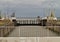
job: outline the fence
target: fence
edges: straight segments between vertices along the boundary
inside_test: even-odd
[[[12,26],[0,26],[0,37],[4,37],[8,35],[9,35],[9,33],[16,27]]]
[[[60,26],[46,26],[46,28],[52,30],[52,31],[60,33]]]
[[[55,36],[53,37],[57,36],[60,36],[60,26],[20,26],[16,27],[12,26],[8,26],[4,27],[5,26],[1,27],[0,28],[0,37],[50,37]]]

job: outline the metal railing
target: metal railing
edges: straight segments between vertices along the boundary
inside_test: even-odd
[[[60,26],[20,26],[16,27],[12,26],[4,26],[6,27],[2,26],[0,28],[0,37],[48,37],[55,36],[53,37],[58,36],[60,36]],[[52,31],[53,31],[53,32],[52,33]]]
[[[4,37],[8,35],[9,35],[9,33],[16,27],[12,26],[0,26],[0,37]]]

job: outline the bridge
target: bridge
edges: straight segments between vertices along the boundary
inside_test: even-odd
[[[17,20],[17,24],[20,25],[41,25],[41,22],[40,22],[36,20]]]
[[[39,17],[23,17],[15,18],[15,13],[13,13],[12,17],[11,15],[12,19],[11,19],[13,22],[14,26],[10,27],[12,26],[6,26],[0,27],[0,37],[50,37],[54,36],[52,37],[58,36],[56,37],[60,36],[60,26],[56,26],[56,25],[60,25],[60,19],[58,23],[57,21],[57,18],[54,16],[52,12],[51,11],[51,15],[47,17],[44,17],[42,20],[42,18],[38,16]],[[52,20],[54,21],[49,21],[51,20]],[[47,26],[46,24],[47,23]],[[49,25],[51,26],[48,26]],[[48,21],[47,21],[47,20],[48,20]]]
[[[50,37],[55,36],[53,37],[58,36],[60,36],[60,26],[43,26],[43,24],[46,24],[46,20],[42,20],[41,18],[34,18],[36,17],[32,18],[30,17],[28,18],[24,18],[26,17],[22,18],[15,19],[11,20],[15,23],[14,24],[20,25],[19,26],[15,26],[11,27],[12,26],[8,27],[10,26],[0,27],[0,35],[1,33],[0,37]],[[42,21],[43,21],[43,22],[42,23]],[[42,25],[42,26],[41,27],[41,25]]]
[[[53,26],[60,26],[60,20],[56,20],[54,19],[50,20],[50,18],[44,19],[45,18],[35,17],[19,17],[21,18],[16,18],[11,20],[13,21],[15,25],[22,26],[48,26],[46,25]]]
[[[17,19],[16,20],[15,24],[17,21],[17,25],[21,26],[28,25],[41,25],[39,26],[43,25],[41,23],[41,18],[33,17],[21,17]]]

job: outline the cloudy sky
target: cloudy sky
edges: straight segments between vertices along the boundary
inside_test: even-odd
[[[45,16],[51,13],[49,12],[52,10],[54,10],[57,17],[59,17],[60,13],[59,10],[60,12],[60,0],[0,0],[0,12],[1,10],[2,14],[6,14],[8,11],[8,15],[11,15],[13,13],[11,12],[16,12],[16,16],[42,16],[40,17]]]

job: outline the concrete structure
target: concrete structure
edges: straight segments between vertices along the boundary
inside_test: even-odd
[[[41,25],[41,18],[37,17],[21,17],[18,19],[16,19],[17,23],[21,25]]]
[[[0,38],[0,42],[58,42],[56,41],[60,42],[60,37],[50,37],[52,38],[46,37],[11,37],[7,38]]]

